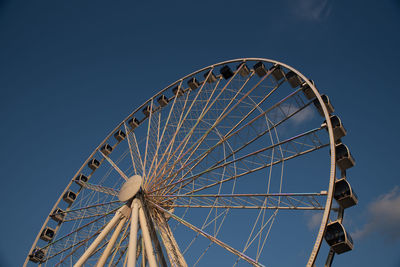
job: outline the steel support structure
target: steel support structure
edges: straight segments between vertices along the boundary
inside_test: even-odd
[[[157,267],[157,262],[153,247],[153,242],[158,243],[151,236],[149,227],[151,218],[147,218],[146,214],[145,207],[140,199],[135,197],[132,201],[131,206],[125,205],[116,212],[114,216],[99,234],[89,247],[75,264],[74,267],[81,267],[98,248],[100,244],[115,226],[115,230],[110,238],[107,245],[99,259],[96,266],[100,267],[104,266],[114,246],[117,239],[121,232],[123,227],[130,216],[130,232],[127,257],[127,266],[130,267],[136,266],[137,255],[137,236],[139,228],[140,227],[142,234],[144,246],[142,250],[142,262],[147,261],[150,267]],[[160,253],[159,260],[161,265],[166,266],[165,260],[163,259],[162,250],[159,242],[157,252]],[[155,231],[152,235],[156,235]]]

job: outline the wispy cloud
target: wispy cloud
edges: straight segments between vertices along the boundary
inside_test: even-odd
[[[292,10],[297,17],[304,20],[315,21],[320,21],[326,19],[330,14],[332,9],[332,5],[330,0],[298,0],[294,1],[290,1],[287,3],[291,6]]]
[[[300,111],[300,112],[293,116],[293,122],[296,124],[300,124],[313,118],[315,113],[315,112],[311,106],[309,106],[304,109]]]
[[[293,117],[289,120],[296,125],[300,124],[309,120],[313,118],[315,113],[315,112],[311,106],[308,106],[293,116]],[[297,106],[284,103],[280,105],[280,109],[272,110],[274,111],[269,114],[273,117],[277,115],[282,115],[282,112],[287,115],[292,114],[298,110]]]
[[[352,233],[352,237],[356,239],[362,238],[372,233],[378,233],[382,234],[383,238],[388,241],[395,241],[400,240],[400,189],[397,185],[393,190],[386,194],[382,195],[372,203],[368,206],[368,210],[367,223],[363,226],[361,230],[358,230],[354,233]]]
[[[313,230],[317,229],[320,225],[322,220],[323,213],[319,212],[320,213],[315,213],[309,216],[308,219],[307,225],[309,229],[309,230]]]

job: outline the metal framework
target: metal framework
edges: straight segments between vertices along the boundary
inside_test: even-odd
[[[33,262],[39,265],[108,266],[195,266],[209,256],[215,260],[214,250],[224,263],[236,265],[243,261],[255,266],[276,264],[279,260],[269,262],[268,245],[272,242],[283,242],[287,246],[284,235],[274,235],[272,228],[277,218],[289,218],[285,224],[292,223],[299,235],[307,229],[307,223],[301,223],[302,218],[315,214],[321,217],[316,235],[310,234],[304,245],[309,247],[309,256],[303,263],[307,266],[315,266],[327,225],[335,213],[341,224],[343,219],[344,207],[332,208],[338,161],[336,146],[339,142],[337,125],[333,125],[330,118],[333,110],[328,97],[320,95],[313,82],[295,69],[281,62],[260,58],[242,58],[223,62],[206,67],[190,74],[169,85],[136,109],[117,126],[92,153],[70,181],[45,220],[24,262],[24,267]],[[128,189],[129,200],[122,197],[121,185],[129,184],[133,176],[141,176],[140,189]],[[325,266],[331,266],[335,252],[332,247],[327,254]],[[341,177],[346,177],[347,165],[340,163]],[[235,235],[230,234],[233,228],[241,230]]]

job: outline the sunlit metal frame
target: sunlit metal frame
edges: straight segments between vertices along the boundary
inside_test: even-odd
[[[35,248],[40,236],[40,234],[46,226],[51,217],[51,213],[55,210],[62,199],[63,196],[74,182],[75,177],[80,173],[87,164],[101,148],[114,133],[116,131],[127,124],[128,120],[134,117],[135,113],[140,112],[145,107],[152,104],[163,92],[175,86],[180,86],[183,80],[209,69],[213,69],[214,67],[236,62],[256,61],[260,61],[279,65],[287,69],[292,71],[305,81],[312,90],[321,105],[324,116],[326,120],[327,129],[329,134],[330,158],[330,171],[328,191],[326,193],[326,202],[324,208],[323,216],[315,242],[307,263],[309,267],[314,266],[315,261],[320,248],[321,244],[329,218],[332,204],[334,185],[336,174],[336,168],[335,143],[332,126],[330,119],[330,115],[318,91],[312,82],[297,70],[292,67],[281,62],[269,59],[259,58],[242,58],[222,62],[205,67],[184,77],[169,85],[140,106],[123,120],[100,144],[83,164],[73,177],[62,194],[60,196],[51,210],[51,212],[44,222],[28,254],[24,263],[25,267],[29,261],[29,256]],[[341,210],[338,215],[342,218],[343,214],[343,210]],[[134,209],[135,216],[131,216],[136,219],[136,205]],[[135,222],[131,219],[133,225],[137,225],[137,221]],[[151,267],[154,262],[149,262]],[[116,231],[121,231],[119,227]],[[147,246],[145,251],[148,251]],[[134,237],[133,241],[137,239]],[[130,256],[133,253],[129,253]],[[109,159],[105,156],[107,160]],[[61,223],[59,223],[58,228]]]

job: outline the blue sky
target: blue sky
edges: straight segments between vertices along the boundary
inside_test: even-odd
[[[20,266],[45,217],[71,177],[90,153],[117,124],[136,107],[170,83],[199,68],[228,59],[244,57],[263,57],[279,60],[296,68],[316,82],[319,89],[330,96],[348,131],[346,141],[357,161],[357,166],[348,173],[360,200],[359,205],[345,213],[349,231],[356,235],[354,252],[335,257],[336,266],[400,266],[400,186],[398,170],[399,130],[398,120],[400,43],[400,0],[374,1],[287,0],[283,1],[202,1],[197,3],[186,1],[147,1],[139,3],[132,1],[64,1],[16,1],[0,0],[0,106],[2,150],[0,154],[3,186],[0,199],[3,214],[1,222],[0,266]]]

